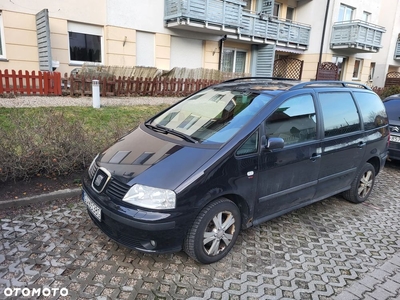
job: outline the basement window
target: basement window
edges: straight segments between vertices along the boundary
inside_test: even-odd
[[[103,63],[103,33],[102,27],[98,26],[76,23],[69,22],[68,25],[69,47],[70,60],[71,64],[75,64],[80,65],[86,62],[93,63]]]

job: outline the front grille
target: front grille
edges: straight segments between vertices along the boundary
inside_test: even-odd
[[[111,179],[107,184],[105,191],[105,193],[115,199],[123,201],[122,200],[123,198],[126,194],[130,188],[130,186],[126,185],[126,184],[119,181],[114,178],[111,178]],[[95,163],[94,162],[89,169],[88,174],[89,172],[89,177],[92,181],[97,172],[99,168],[99,166]]]
[[[106,192],[108,195],[121,201],[131,187],[119,181],[114,178],[112,178],[107,187]]]
[[[92,179],[96,173],[99,167],[98,167],[96,163],[93,163],[90,167],[88,171],[89,174],[89,178]]]

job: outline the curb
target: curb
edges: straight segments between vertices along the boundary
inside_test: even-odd
[[[80,195],[83,189],[79,188],[75,188],[73,189],[66,189],[52,192],[45,194],[38,195],[30,197],[26,197],[24,198],[1,201],[0,202],[0,209],[8,208],[18,206],[23,206],[33,204],[46,202],[56,200],[62,198],[74,197]]]

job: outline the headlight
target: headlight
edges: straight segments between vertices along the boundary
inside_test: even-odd
[[[175,208],[176,200],[176,196],[174,192],[170,190],[151,187],[138,184],[134,184],[130,189],[124,197],[123,201],[142,207],[153,209],[171,209]]]

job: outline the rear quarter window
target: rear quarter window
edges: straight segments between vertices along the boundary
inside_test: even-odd
[[[369,130],[383,126],[387,124],[387,116],[386,111],[381,99],[375,94],[362,92],[353,92],[354,96],[360,109],[365,130]]]

